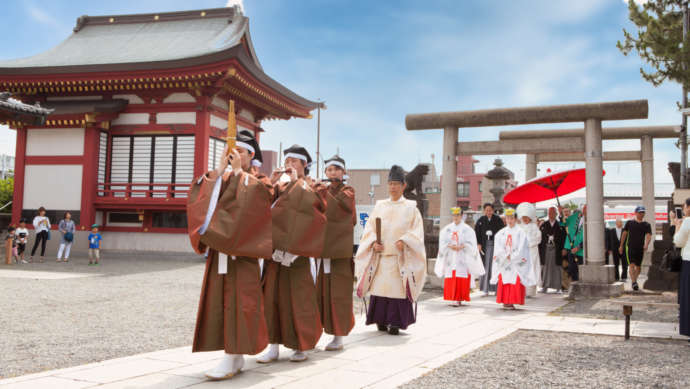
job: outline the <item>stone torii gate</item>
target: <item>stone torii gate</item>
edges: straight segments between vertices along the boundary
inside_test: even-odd
[[[613,265],[605,266],[604,248],[603,178],[601,173],[603,169],[602,136],[602,120],[646,119],[648,115],[648,100],[629,101],[500,109],[418,114],[407,115],[405,121],[407,130],[444,129],[443,142],[441,196],[441,207],[446,210],[455,205],[455,183],[457,175],[456,155],[460,152],[466,151],[467,143],[476,145],[483,142],[458,142],[458,129],[462,127],[475,127],[574,122],[584,122],[584,142],[582,136],[559,138],[557,144],[575,147],[582,146],[572,150],[552,149],[551,152],[579,152],[584,149],[587,182],[586,193],[588,208],[588,231],[602,230],[600,234],[592,233],[587,238],[587,265],[581,266],[581,281],[577,292],[583,295],[620,295],[623,290],[623,284],[614,280]],[[500,142],[494,147],[505,148],[519,144],[531,146],[533,150],[542,142],[534,139],[522,140],[517,140]],[[442,212],[441,225],[451,222],[447,212]],[[542,147],[548,142],[555,147],[552,139],[544,140]],[[501,150],[492,154],[502,154]],[[471,152],[478,152],[477,147]]]
[[[680,131],[680,126],[661,126],[606,127],[602,129],[602,140],[619,140],[640,139],[641,145],[640,151],[604,152],[604,160],[620,161],[624,160],[641,162],[642,202],[648,210],[645,216],[646,221],[651,225],[655,225],[654,169],[653,138],[678,138]],[[504,141],[523,140],[537,140],[544,137],[559,138],[584,137],[584,129],[563,129],[556,130],[503,131],[499,133],[499,139]],[[538,154],[529,152],[526,156],[526,181],[535,178],[537,174],[537,166],[539,162],[584,161],[584,154],[554,153]]]

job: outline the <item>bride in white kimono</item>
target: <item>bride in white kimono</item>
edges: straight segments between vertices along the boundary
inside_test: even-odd
[[[541,241],[541,232],[536,222],[536,209],[533,204],[525,202],[519,204],[516,210],[521,223],[520,226],[525,232],[527,236],[531,261],[531,265],[530,269],[532,278],[535,282],[535,285],[527,287],[526,290],[526,297],[536,297],[537,293],[537,287],[536,285],[541,284],[541,264],[539,250],[539,245]]]
[[[453,306],[460,306],[462,301],[470,301],[470,291],[474,278],[484,275],[485,270],[478,250],[475,231],[463,221],[462,209],[455,207],[451,209],[453,221],[442,229],[439,236],[439,251],[434,270],[437,276],[444,279],[444,300],[453,301]]]
[[[514,209],[505,209],[505,216],[507,225],[496,234],[494,246],[494,260],[491,284],[497,284],[496,303],[502,303],[505,309],[515,309],[514,304],[524,305],[525,293],[525,286],[537,285],[532,275],[531,260],[527,235],[524,230],[517,225],[517,220]]]

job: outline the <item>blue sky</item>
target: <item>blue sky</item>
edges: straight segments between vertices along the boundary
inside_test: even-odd
[[[640,78],[640,59],[635,55],[625,57],[614,47],[624,28],[633,29],[627,18],[627,5],[621,0],[573,0],[377,1],[302,0],[298,1],[245,0],[244,5],[257,55],[267,73],[305,98],[325,100],[329,109],[322,112],[321,151],[327,158],[338,150],[352,168],[382,168],[397,163],[408,169],[441,153],[441,130],[409,132],[404,129],[404,115],[411,113],[641,99],[649,99],[650,114],[648,120],[605,122],[609,126],[680,124],[675,103],[681,98],[680,86],[671,82],[656,89]],[[226,6],[227,0],[176,1],[119,1],[115,2],[26,0],[2,2],[2,20],[5,32],[0,59],[29,56],[51,48],[68,36],[78,16],[179,10]],[[263,148],[277,150],[281,141],[284,147],[298,142],[316,154],[316,119],[264,122]],[[656,140],[655,145],[655,182],[671,182],[666,163],[680,158],[673,140]],[[640,182],[640,163],[606,163],[607,182]],[[460,140],[497,140],[500,128],[460,129]],[[0,131],[0,152],[14,154],[14,134],[3,127]],[[503,156],[504,161],[521,180],[524,176],[524,156]],[[639,140],[605,142],[604,150],[639,150]],[[495,157],[478,157],[477,171],[486,171]],[[570,164],[540,164],[540,172],[574,167]],[[526,128],[574,128],[575,124],[520,126]]]

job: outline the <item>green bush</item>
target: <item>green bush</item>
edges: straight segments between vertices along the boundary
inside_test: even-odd
[[[4,205],[13,200],[14,183],[13,176],[5,179],[0,179],[0,207],[4,206]],[[12,210],[12,204],[5,208],[0,212],[5,213],[10,213]]]

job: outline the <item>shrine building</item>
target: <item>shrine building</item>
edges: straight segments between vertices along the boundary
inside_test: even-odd
[[[4,120],[17,134],[12,222],[17,223],[22,216],[32,220],[40,206],[45,207],[54,229],[66,210],[71,212],[78,228],[75,244],[77,248],[86,248],[89,228],[94,222],[102,226],[104,249],[192,251],[186,235],[186,200],[191,180],[216,166],[225,144],[229,101],[234,100],[238,130],[249,129],[260,139],[262,121],[274,119],[311,118],[310,112],[320,104],[303,98],[270,77],[264,72],[253,47],[249,31],[249,21],[237,7],[180,12],[79,17],[70,37],[52,49],[31,57],[0,62],[0,92],[11,92],[13,98],[32,106],[37,103],[51,113],[42,121],[15,120],[8,115]],[[48,244],[55,245],[60,239],[52,239]]]

